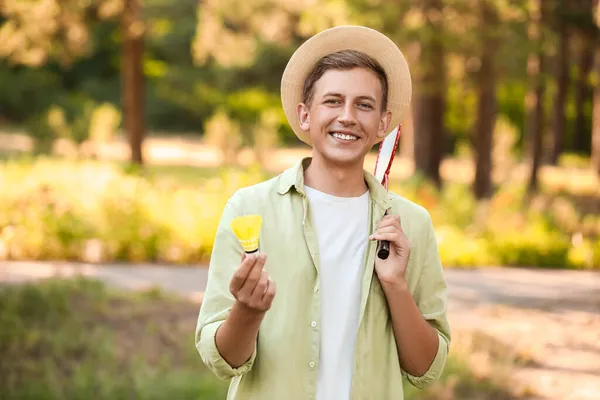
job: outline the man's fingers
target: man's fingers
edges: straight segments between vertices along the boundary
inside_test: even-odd
[[[275,296],[276,292],[276,285],[274,281],[270,279],[268,281],[267,288],[262,298],[263,302],[270,306]]]
[[[260,278],[266,259],[266,254],[262,253],[254,256],[256,260],[252,267],[252,268],[244,282],[239,291],[243,293],[246,297],[250,297]]]
[[[380,221],[378,225],[379,226],[385,226],[392,225],[401,226],[401,221],[399,216],[397,215],[385,215]]]
[[[235,292],[241,288],[255,264],[256,260],[255,254],[242,257],[243,261],[238,269],[234,274],[230,283],[230,291]]]
[[[267,272],[263,270],[262,269],[260,277],[252,293],[252,297],[258,301],[260,301],[260,300],[266,291],[268,283],[269,277]]]
[[[411,249],[412,247],[410,242],[403,233],[395,231],[395,232],[378,233],[370,236],[370,240],[375,240],[380,241],[385,240],[393,243],[396,247],[404,249]]]
[[[397,232],[389,232],[387,233],[381,233],[372,235],[372,240],[386,240],[390,242],[396,243],[400,243],[401,237],[399,233]]]
[[[394,241],[394,242],[399,238],[399,234],[396,232],[388,232],[384,233],[377,233],[371,236],[375,240],[381,240]]]
[[[369,240],[375,240],[373,239],[381,240],[376,238],[380,237],[380,235],[387,234],[398,234],[402,237],[404,235],[402,231],[398,229],[399,228],[394,225],[390,225],[382,227],[376,229],[376,230],[373,234],[369,236]]]
[[[399,232],[398,228],[396,226],[392,225],[387,225],[389,226],[382,227],[377,229],[374,233],[375,234],[388,233]]]

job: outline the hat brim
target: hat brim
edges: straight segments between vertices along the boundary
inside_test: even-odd
[[[409,68],[405,58],[401,51],[388,37],[373,29],[360,26],[340,26],[325,30],[314,36],[301,45],[295,52],[290,59],[283,74],[281,84],[281,98],[284,112],[291,127],[300,140],[310,145],[311,143],[309,134],[301,129],[298,120],[297,107],[302,101],[302,94],[304,83],[318,61],[326,55],[343,50],[353,50],[362,52],[380,63],[386,74],[388,82],[388,109],[392,115],[390,125],[390,131],[403,121],[410,106],[412,91],[412,83]]]

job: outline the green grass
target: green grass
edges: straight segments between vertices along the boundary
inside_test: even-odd
[[[228,168],[200,167],[181,165],[146,165],[144,175],[150,180],[158,184],[162,184],[186,187],[197,187],[206,183],[206,180],[218,178],[226,174],[242,174],[248,170],[244,168]],[[271,178],[274,174],[269,174],[265,171],[261,171],[265,179]]]
[[[168,298],[156,290],[134,295],[112,292],[98,282],[86,280],[65,281],[53,280],[38,285],[10,286],[0,288],[0,399],[32,399],[224,399],[227,384],[214,378],[203,365],[193,344],[193,336],[198,306],[181,300]]]
[[[496,400],[508,400],[520,398],[511,387],[511,374],[514,367],[520,363],[519,357],[511,348],[491,337],[480,332],[462,332],[454,339],[450,354],[441,379],[432,386],[423,391],[419,391],[412,386],[405,384],[405,399],[421,400],[462,399],[473,400],[477,399]]]
[[[168,296],[156,289],[138,293],[127,293],[111,290],[97,281],[84,279],[68,280],[53,279],[39,283],[14,286],[0,286],[0,398],[8,400],[92,399],[184,399],[225,399],[228,383],[217,379],[203,365],[193,343],[193,335],[199,305],[177,298]],[[450,398],[471,399],[511,399],[510,394],[499,385],[499,377],[475,377],[460,352],[450,357],[443,377],[436,385],[425,391],[419,391],[406,384],[406,400]]]

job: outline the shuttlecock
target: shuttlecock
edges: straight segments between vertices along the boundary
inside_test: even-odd
[[[246,253],[253,253],[259,250],[259,235],[262,224],[262,219],[260,215],[248,215],[246,216],[237,217],[231,221],[231,227],[243,248]]]

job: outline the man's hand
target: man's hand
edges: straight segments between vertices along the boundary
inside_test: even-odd
[[[376,257],[375,268],[378,277],[382,285],[402,285],[406,284],[405,275],[411,251],[411,246],[401,227],[400,217],[397,215],[387,215],[378,223],[375,233],[368,238],[371,240],[386,240],[390,242],[390,252],[389,257],[385,260]]]
[[[266,261],[267,254],[259,254],[243,255],[241,264],[231,280],[229,288],[241,308],[254,313],[264,313],[270,309],[275,295],[276,289],[275,283],[270,279],[268,273],[263,268]]]
[[[370,240],[388,240],[390,244],[390,255],[385,261],[377,257],[375,263],[375,268],[389,307],[394,335],[401,367],[410,374],[416,377],[424,376],[432,364],[436,356],[440,340],[436,329],[425,320],[409,290],[406,278],[406,271],[411,251],[411,244],[402,229],[399,215],[386,215],[379,223],[374,234],[370,236]]]
[[[271,307],[275,294],[276,287],[274,282],[270,280],[267,272],[263,270],[266,259],[266,254],[256,254],[248,255],[244,254],[241,264],[230,281],[229,288],[236,300],[227,318],[217,330],[215,340],[218,350],[222,356],[233,368],[237,368],[249,360],[256,346],[260,326],[265,314]]]

